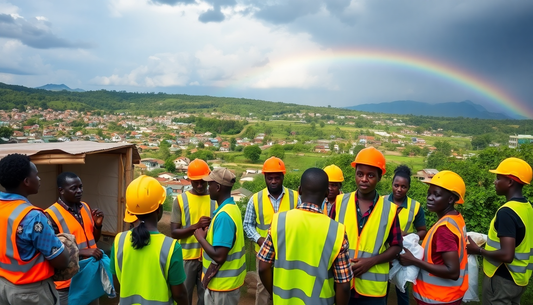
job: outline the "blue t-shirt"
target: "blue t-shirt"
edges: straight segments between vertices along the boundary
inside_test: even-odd
[[[52,260],[63,252],[64,246],[62,242],[56,236],[50,222],[44,213],[39,210],[30,210],[21,221],[17,229],[16,242],[20,257],[23,261],[29,261],[39,252],[44,256],[46,260]],[[0,192],[0,200],[4,201],[23,200],[29,203],[26,197],[16,194]]]
[[[221,247],[232,248],[234,244],[236,237],[236,227],[232,219],[226,212],[221,212],[218,216],[217,214],[220,210],[223,207],[227,204],[231,204],[235,205],[235,201],[232,197],[228,197],[214,212],[214,215],[217,215],[215,220],[213,224],[213,237],[212,246],[215,247],[219,246]]]

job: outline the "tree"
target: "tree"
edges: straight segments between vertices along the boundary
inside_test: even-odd
[[[269,150],[268,157],[274,156],[279,158],[282,159],[284,158],[285,154],[285,150],[283,146],[278,144],[274,144]]]
[[[253,163],[257,162],[259,159],[261,154],[261,150],[259,146],[255,145],[250,145],[252,146],[246,146],[243,151],[244,153],[244,157],[248,159]]]
[[[491,142],[491,137],[489,134],[485,134],[483,135],[473,136],[471,143],[471,146],[476,149],[483,149],[487,147],[488,147]]]
[[[197,146],[199,149],[204,149],[205,148],[205,144],[203,142],[199,142]]]
[[[439,151],[435,151],[428,156],[426,164],[427,168],[441,169],[445,167],[448,161],[448,156]]]
[[[446,141],[438,141],[434,143],[434,145],[437,150],[437,151],[442,153],[446,156],[450,156],[452,151],[452,148],[450,144]]]
[[[171,157],[165,161],[164,166],[167,171],[172,173],[176,171],[176,168],[174,163]]]
[[[230,149],[231,151],[235,151],[237,141],[236,140],[233,136],[230,140]]]
[[[324,121],[320,121],[319,124],[322,129],[323,127],[324,129],[325,125]]]
[[[13,135],[14,130],[12,128],[5,126],[1,127],[0,128],[0,137],[8,139]]]

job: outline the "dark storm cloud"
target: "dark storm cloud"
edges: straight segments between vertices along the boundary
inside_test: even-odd
[[[203,23],[214,22],[221,22],[225,19],[225,15],[221,12],[221,10],[220,6],[216,5],[211,9],[208,10],[200,15],[199,14],[198,20]]]
[[[19,75],[32,75],[34,74],[23,70],[15,68],[5,67],[0,66],[0,73],[10,74]]]
[[[300,17],[318,12],[322,4],[322,0],[286,0],[280,3],[272,5],[268,5],[263,1],[257,1],[257,5],[260,10],[254,15],[258,18],[275,24],[281,24],[293,22]]]
[[[56,36],[55,34],[51,32],[48,22],[35,20],[33,23],[21,18],[16,18],[11,15],[5,14],[0,14],[0,37],[16,39],[28,46],[39,49],[62,48],[89,48],[92,46],[86,43],[72,42]]]

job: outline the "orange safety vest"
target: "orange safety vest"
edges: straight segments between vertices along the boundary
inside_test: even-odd
[[[54,269],[44,257],[42,253],[38,252],[30,261],[23,261],[20,256],[16,243],[16,238],[17,230],[23,218],[32,210],[43,210],[23,200],[14,200],[4,201],[0,200],[0,234],[5,240],[4,245],[0,246],[0,276],[12,283],[16,285],[30,284],[46,280],[54,275]]]
[[[434,234],[440,226],[446,226],[452,233],[458,237],[459,241],[458,252],[460,264],[460,277],[456,280],[444,279],[433,275],[421,268],[415,285],[413,285],[413,296],[417,299],[430,304],[451,303],[462,299],[468,287],[467,253],[466,249],[467,239],[465,221],[459,213],[458,215],[446,215],[435,224],[429,231],[424,239],[422,245],[424,249],[424,261],[433,264],[432,257],[433,250],[431,246]]]
[[[65,233],[74,235],[79,249],[97,248],[93,233],[94,225],[90,208],[85,202],[82,202],[82,207],[80,211],[83,221],[83,227],[70,212],[66,210],[63,206],[56,202],[45,211],[52,217],[58,228],[60,233]],[[57,289],[64,289],[70,287],[70,279],[66,281],[56,281],[55,284]]]

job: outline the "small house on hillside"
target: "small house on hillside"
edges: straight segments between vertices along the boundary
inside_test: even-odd
[[[190,163],[190,159],[186,157],[178,157],[173,161],[176,168],[176,170],[185,171],[187,171],[189,163]]]
[[[253,194],[252,192],[246,189],[241,187],[241,188],[234,190],[231,193],[231,195],[236,202],[241,200],[244,198],[250,198]]]
[[[419,170],[415,176],[413,176],[420,180],[429,180],[435,176],[439,171],[435,169],[421,169],[423,170]]]

